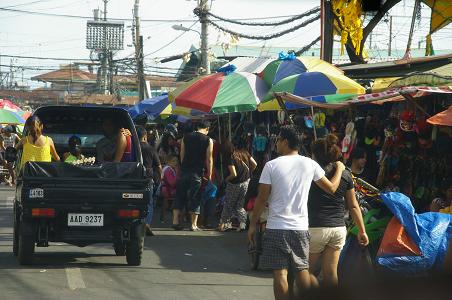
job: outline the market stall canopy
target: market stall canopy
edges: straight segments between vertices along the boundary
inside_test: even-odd
[[[452,63],[445,65],[428,71],[410,74],[410,75],[395,80],[389,84],[388,88],[407,86],[417,86],[421,85],[434,86],[439,86],[452,85]]]
[[[434,32],[446,26],[452,22],[452,6],[450,0],[421,0],[426,4],[432,9],[431,21],[430,32]]]
[[[389,89],[382,92],[360,95],[353,98],[347,101],[349,103],[357,103],[355,104],[364,103],[379,104],[383,104],[387,102],[394,102],[407,100],[403,95],[407,94],[414,98],[419,98],[427,95],[436,93],[439,94],[452,94],[452,89],[449,87],[440,87],[418,86],[408,86],[404,87]]]
[[[218,114],[236,112],[254,111],[268,90],[267,86],[263,80],[254,74],[242,72],[234,72],[235,66],[228,66],[220,69],[218,73],[197,77],[183,84],[169,95],[170,101],[175,102],[177,107],[178,106],[194,109],[207,113],[211,113]]]
[[[396,80],[400,78],[401,77],[389,77],[387,78],[376,78],[373,83],[372,88],[372,92],[380,92],[388,89],[389,85]]]
[[[452,126],[452,104],[448,109],[437,114],[427,119],[427,122],[434,125],[447,126]]]
[[[403,59],[392,61],[365,64],[337,66],[344,71],[347,77],[355,79],[372,79],[386,77],[402,77],[414,72],[424,72],[449,64],[452,58],[452,53],[426,57],[417,57],[409,59]]]
[[[431,55],[434,51],[433,52],[432,40],[431,35],[442,28],[446,26],[452,22],[452,6],[450,0],[421,0],[431,8],[431,19],[429,33],[426,38],[426,55]]]

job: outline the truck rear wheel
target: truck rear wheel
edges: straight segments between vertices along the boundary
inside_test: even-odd
[[[124,256],[126,253],[126,248],[125,244],[124,244],[120,242],[115,242],[113,245],[115,253],[118,256]]]
[[[35,238],[36,236],[34,231],[34,227],[32,224],[25,222],[21,222],[19,227],[18,246],[18,260],[21,265],[27,265],[31,264],[33,260],[33,256],[35,248]]]
[[[144,245],[144,224],[137,224],[133,233],[130,240],[127,244],[126,249],[126,258],[128,265],[133,266],[137,266],[141,265],[142,256]]]

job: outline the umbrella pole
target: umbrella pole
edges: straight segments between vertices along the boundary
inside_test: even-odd
[[[221,174],[220,175],[221,181],[223,181],[223,161],[222,152],[221,150],[219,154],[220,156],[220,170]],[[218,125],[219,141],[223,148],[223,143],[221,135],[221,128],[220,121],[220,117],[218,114]]]
[[[232,135],[231,120],[231,115],[229,112],[228,117],[228,125],[229,135],[229,139],[232,140],[232,136],[231,133]]]
[[[314,108],[315,107],[311,106],[311,111],[313,122],[313,123],[314,139],[317,140],[317,136],[315,123],[314,112]]]
[[[287,109],[280,95],[275,94],[275,96],[277,100],[280,107],[285,113],[289,122],[291,125],[295,125],[293,121],[290,117]]]

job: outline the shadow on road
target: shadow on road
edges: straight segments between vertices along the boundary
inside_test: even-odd
[[[173,233],[166,235],[161,230],[159,235],[152,237],[147,237],[145,241],[145,252],[142,266],[133,268],[156,270],[160,269],[171,270],[179,270],[183,272],[222,273],[237,274],[254,277],[269,278],[271,274],[261,271],[252,271],[249,266],[248,256],[244,242],[245,234],[231,233],[223,235],[204,235],[186,234],[182,233],[178,234]],[[96,253],[89,253],[90,249],[83,251],[61,251],[61,247],[69,247],[65,244],[52,245],[43,252],[42,248],[36,248],[33,265],[25,267],[19,265],[12,253],[12,237],[5,235],[0,235],[3,242],[0,246],[0,266],[4,269],[60,269],[77,267],[84,268],[116,269],[129,268],[125,261],[125,257],[116,257],[111,245],[105,244],[94,245]]]
[[[222,233],[211,231],[205,231],[201,233],[193,233],[185,231],[176,232],[168,231],[157,231],[157,236],[146,238],[145,245],[145,249],[151,249],[158,257],[160,266],[165,269],[170,269],[179,270],[183,272],[196,272],[231,273],[245,275],[255,277],[271,277],[271,273],[260,271],[252,271],[247,250],[247,240],[246,233],[238,233],[234,232]]]
[[[146,238],[143,265],[137,268],[153,270],[157,269],[178,270],[182,272],[192,272],[234,274],[238,274],[246,276],[266,278],[270,277],[270,273],[259,271],[251,271],[247,249],[246,234],[233,232],[223,233],[212,231],[195,232],[183,231],[176,232],[166,228],[154,229],[156,236]],[[83,267],[109,269],[118,268],[130,268],[126,263],[125,257],[116,257],[110,244],[98,244],[93,247],[81,248],[73,247],[66,244],[54,244],[47,248],[36,248],[33,266],[21,267],[12,253],[12,207],[1,206],[0,211],[0,266],[4,269],[57,269],[63,269],[69,267]]]

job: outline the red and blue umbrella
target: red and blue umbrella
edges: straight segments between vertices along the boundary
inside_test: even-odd
[[[235,66],[229,66],[219,69],[219,73],[197,77],[179,87],[170,94],[170,101],[176,103],[176,106],[190,108],[204,112],[217,114],[237,112],[254,111],[268,90],[268,88],[264,81],[255,74],[243,72],[235,72]]]

